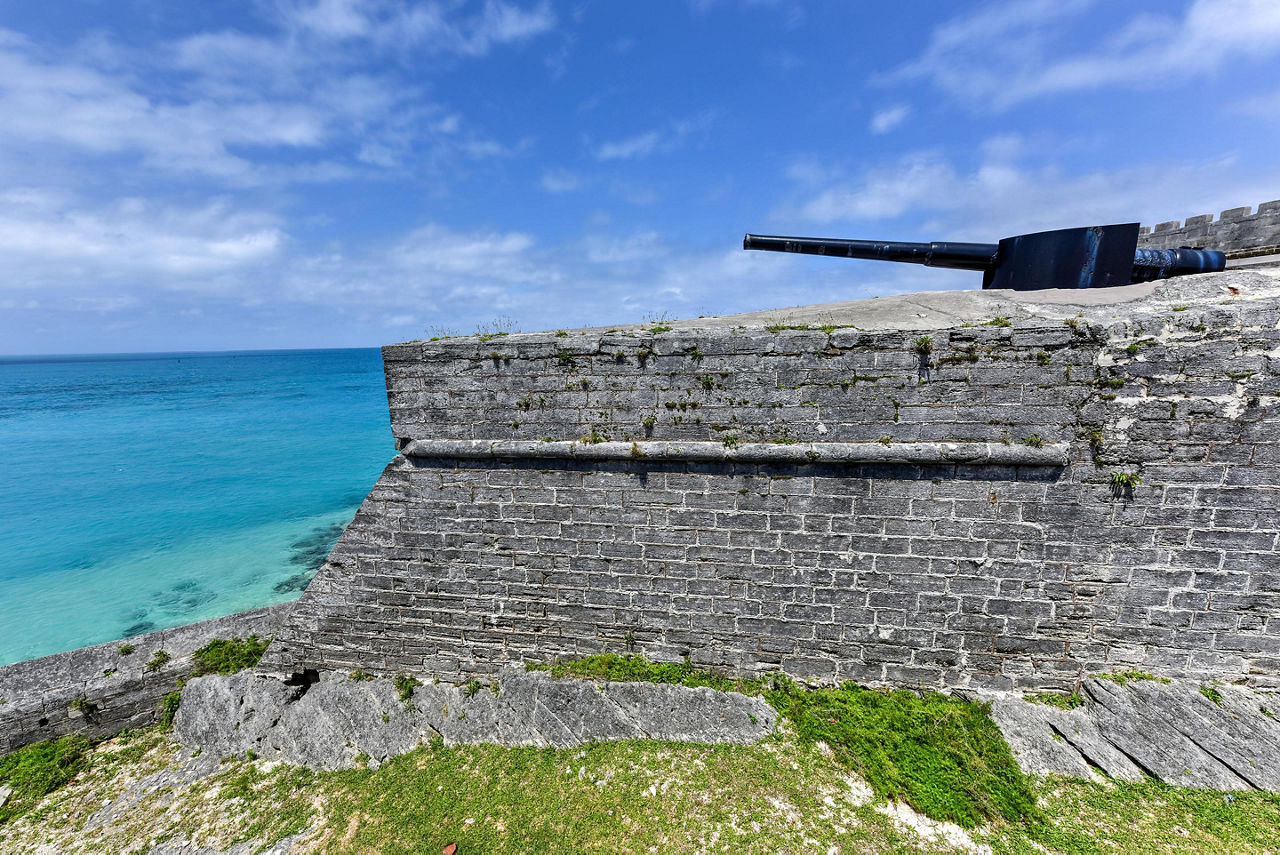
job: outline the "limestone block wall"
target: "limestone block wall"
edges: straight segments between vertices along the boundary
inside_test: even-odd
[[[1209,214],[1192,217],[1185,220],[1160,223],[1152,228],[1142,228],[1139,240],[1139,247],[1163,249],[1191,246],[1221,249],[1233,254],[1270,249],[1274,252],[1280,252],[1280,199],[1260,204],[1255,212],[1248,206],[1222,211],[1216,220]]]
[[[1033,296],[974,294],[965,313],[912,330],[923,295],[875,305],[901,308],[901,329],[860,329],[858,310],[833,306],[822,329],[743,318],[580,333],[556,332],[411,343],[384,348],[391,422],[399,450],[268,652],[263,664],[281,672],[328,668],[423,672],[458,681],[522,661],[630,651],[749,675],[780,668],[802,678],[940,686],[1071,688],[1083,675],[1123,668],[1268,685],[1280,683],[1280,375],[1280,279],[1239,271],[1113,291],[1114,306],[1028,305]]]

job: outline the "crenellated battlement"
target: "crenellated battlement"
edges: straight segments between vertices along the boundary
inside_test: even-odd
[[[1250,206],[1228,209],[1221,212],[1216,220],[1212,214],[1189,217],[1184,221],[1168,221],[1140,229],[1139,246],[1144,248],[1163,249],[1191,246],[1221,249],[1227,252],[1229,258],[1280,252],[1280,199],[1259,204],[1255,213]]]

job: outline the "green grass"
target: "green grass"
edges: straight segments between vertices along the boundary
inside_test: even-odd
[[[193,653],[193,676],[212,674],[231,674],[256,666],[270,643],[271,639],[260,640],[256,635],[251,635],[246,639],[237,638],[227,639],[215,639]]]
[[[1223,792],[1173,787],[1153,780],[1134,783],[1095,783],[1079,779],[1051,778],[1040,785],[1041,818],[1030,822],[994,829],[990,835],[980,836],[999,855],[1048,851],[1073,855],[1100,853],[1202,853],[1206,854],[1275,852],[1280,833],[1280,794],[1253,792],[1234,793],[1229,801]]]
[[[167,694],[162,699],[159,708],[158,728],[162,731],[167,732],[172,730],[174,720],[180,705],[181,697],[181,689]]]
[[[324,851],[398,854],[439,852],[452,841],[461,853],[823,852],[832,846],[843,852],[913,852],[912,835],[896,830],[890,820],[854,798],[835,765],[818,749],[790,743],[720,746],[635,741],[591,744],[578,749],[504,748],[492,745],[422,748],[384,763],[377,771],[355,770],[325,774],[327,825],[335,834]]]
[[[688,661],[676,663],[655,663],[640,655],[603,654],[575,660],[551,663],[527,663],[526,670],[545,672],[558,679],[568,677],[623,682],[646,682],[710,688],[720,691],[732,691],[755,696],[763,694],[769,684],[763,679],[736,679],[723,677],[695,667]]]
[[[192,754],[159,730],[135,731],[62,757],[70,763],[31,762],[33,753],[57,746],[47,743],[20,751],[23,769],[52,767],[56,777],[43,799],[23,793],[22,815],[0,824],[0,851],[134,851],[185,841],[219,851],[248,842],[247,852],[261,851],[284,837],[313,828],[303,848],[329,853],[432,853],[455,841],[461,853],[828,852],[972,852],[916,836],[887,817],[825,740],[806,739],[788,718],[777,734],[755,744],[739,745],[622,741],[559,749],[488,745],[445,747],[440,739],[371,769],[325,772],[231,757],[212,776],[187,787],[163,788],[124,808],[117,820],[89,831],[87,819],[144,776],[183,761]],[[1040,809],[1017,821],[992,820],[969,833],[997,853],[1249,853],[1275,851],[1280,834],[1280,794],[1179,789],[1155,782],[1116,783],[1054,777],[1028,783]],[[629,672],[700,684],[709,677],[688,667],[613,662],[574,669],[599,675]],[[762,692],[818,695],[779,681],[744,681]],[[918,697],[906,706],[928,714],[929,729],[945,728],[951,709],[939,717]],[[812,716],[824,712],[816,703],[806,705]],[[894,697],[862,689],[853,693]]]
[[[1169,678],[1161,677],[1137,670],[1129,670],[1110,673],[1092,675],[1098,679],[1110,681],[1122,686],[1135,681],[1154,681],[1166,684],[1170,682]]]
[[[986,707],[931,692],[922,696],[910,691],[882,692],[847,683],[838,688],[804,689],[781,675],[764,679],[730,679],[695,668],[689,663],[653,663],[642,657],[607,654],[548,666],[528,665],[531,670],[546,670],[554,676],[679,684],[764,696],[795,728],[802,743],[826,743],[840,761],[864,777],[878,797],[903,800],[925,816],[972,827],[988,819],[1015,820],[1034,812],[1034,797]]]
[[[32,809],[45,796],[64,786],[89,764],[85,756],[91,744],[82,735],[64,736],[59,740],[34,743],[0,758],[0,784],[12,788],[13,792],[0,811],[0,825]]]
[[[1084,704],[1084,697],[1077,691],[1069,694],[1053,693],[1038,693],[1025,695],[1024,700],[1031,702],[1066,710],[1076,709]]]
[[[1211,686],[1201,684],[1199,688],[1200,693],[1216,705],[1222,706],[1222,697],[1219,691]]]
[[[1035,814],[1035,797],[997,726],[990,718],[987,707],[934,693],[918,694],[905,690],[882,692],[847,683],[838,689],[800,690],[789,686],[767,692],[765,697],[794,724],[802,742],[826,742],[838,758],[860,774],[879,797],[904,801],[928,817],[971,828],[989,820],[1017,821]]]

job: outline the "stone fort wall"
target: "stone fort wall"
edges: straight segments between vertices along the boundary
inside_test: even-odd
[[[1209,214],[1192,217],[1185,220],[1160,223],[1152,228],[1140,229],[1139,247],[1165,249],[1187,246],[1221,249],[1231,254],[1261,254],[1267,250],[1280,253],[1280,199],[1260,204],[1255,212],[1248,206],[1222,211],[1216,220]]]
[[[1102,307],[1037,304],[1035,296],[961,291],[948,312],[922,312],[929,294],[869,301],[875,316],[896,315],[896,329],[864,320],[856,305],[827,307],[819,324],[746,316],[605,331],[559,332],[407,343],[384,348],[391,423],[400,450],[275,639],[263,665],[282,673],[328,668],[418,672],[460,681],[516,663],[613,651],[694,663],[745,676],[780,669],[800,678],[951,687],[1070,688],[1086,674],[1126,668],[1274,686],[1280,677],[1280,375],[1280,280],[1263,272],[1232,272],[1113,290]]]

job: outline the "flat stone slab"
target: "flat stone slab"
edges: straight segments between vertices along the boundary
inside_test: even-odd
[[[390,679],[357,679],[331,671],[309,686],[291,686],[274,677],[245,672],[229,676],[215,675],[194,679],[184,688],[174,734],[186,745],[216,757],[255,752],[258,756],[323,769],[352,768],[361,754],[375,764],[438,738],[446,745],[487,743],[562,748],[600,741],[643,739],[743,744],[758,740],[773,732],[777,712],[762,699],[708,689],[645,683],[619,683],[553,678],[543,673],[512,671],[476,691],[444,684],[418,685],[410,702],[401,701]]]
[[[972,698],[991,702],[991,715],[1003,732],[1024,772],[1041,775],[1054,773],[1089,778],[1099,773],[1126,781],[1152,776],[1172,785],[1223,790],[1255,789],[1280,792],[1280,721],[1274,718],[1269,704],[1280,707],[1280,698],[1233,685],[1203,684],[1213,692],[1203,692],[1201,683],[1186,681],[1133,680],[1124,685],[1101,679],[1088,679],[1082,684],[1083,705],[1071,711],[1028,701],[1013,693],[964,693]]]

